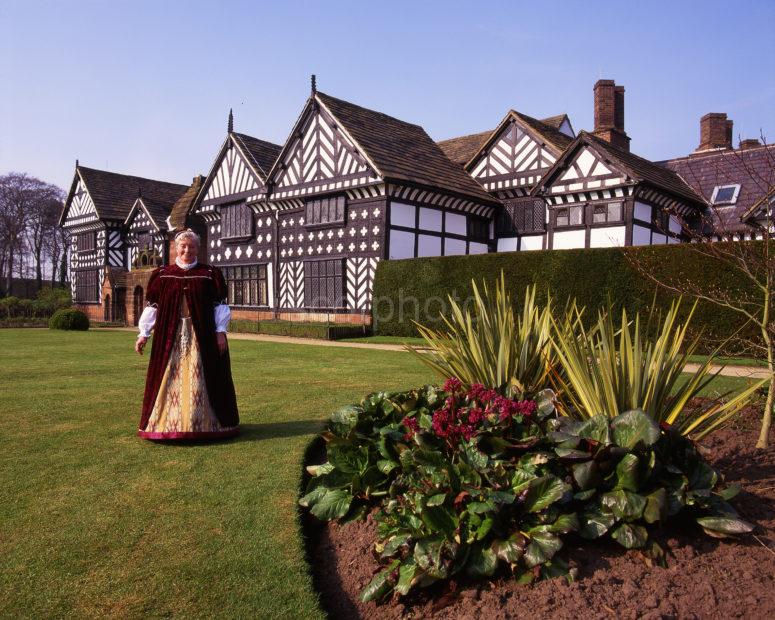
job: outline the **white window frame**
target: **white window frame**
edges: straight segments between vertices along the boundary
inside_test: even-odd
[[[740,191],[741,185],[739,184],[726,184],[724,185],[718,185],[714,187],[713,193],[711,199],[711,204],[714,206],[724,207],[725,206],[735,206]],[[731,200],[721,203],[717,203],[716,201],[718,193],[723,189],[731,188],[729,187],[734,187],[734,193]]]

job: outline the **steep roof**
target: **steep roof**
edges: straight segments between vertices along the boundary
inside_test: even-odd
[[[739,184],[740,188],[735,204],[713,208],[715,223],[720,232],[737,232],[747,228],[741,220],[750,216],[749,212],[754,211],[754,207],[762,202],[775,186],[775,143],[746,149],[729,149],[704,152],[660,162],[660,165],[677,174],[710,204],[715,186]]]
[[[169,230],[176,230],[184,228],[186,224],[187,217],[202,187],[203,187],[207,178],[202,175],[198,175],[192,179],[192,183],[188,189],[180,196],[173,206],[170,213],[167,221]]]
[[[282,146],[241,133],[233,132],[232,134],[244,149],[247,155],[252,159],[252,163],[256,166],[257,170],[263,179],[266,179],[268,173],[282,150]]]
[[[464,166],[480,149],[491,135],[493,130],[457,137],[437,142],[438,145],[449,159],[455,163]]]
[[[167,213],[174,203],[187,188],[183,185],[89,168],[79,165],[76,169],[76,176],[81,178],[94,203],[98,217],[102,219],[125,220],[139,195],[159,209],[166,207]],[[69,205],[76,184],[75,181],[64,207],[63,216]]]
[[[486,147],[491,140],[496,138],[505,123],[512,117],[517,117],[546,141],[562,152],[574,139],[559,130],[564,121],[568,118],[566,114],[562,114],[539,120],[511,109],[498,126],[493,130],[447,139],[437,143],[450,160],[465,167],[480,151]]]
[[[582,129],[572,146],[568,148],[565,155],[555,164],[555,168],[560,167],[568,155],[580,144],[588,144],[607,154],[611,159],[619,164],[634,180],[646,183],[696,204],[704,204],[704,200],[675,172],[623,149],[614,146],[610,143]],[[547,181],[552,173],[546,174]]]
[[[493,199],[467,174],[447,157],[443,151],[427,134],[422,127],[399,120],[387,115],[317,92],[316,96],[319,102],[327,108],[342,125],[349,135],[356,141],[384,178],[414,183],[427,187],[434,187],[475,198],[487,204],[493,204]]]

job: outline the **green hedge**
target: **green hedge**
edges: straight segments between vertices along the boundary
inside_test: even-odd
[[[331,340],[367,335],[362,326],[306,322],[274,321],[255,321],[240,319],[230,321],[230,331],[238,333],[251,333],[306,338],[313,338]]]
[[[571,297],[586,308],[588,318],[609,299],[618,313],[624,307],[630,312],[648,312],[656,298],[656,309],[666,309],[676,296],[657,286],[640,272],[645,269],[662,280],[675,282],[689,280],[700,283],[709,291],[716,288],[732,291],[737,295],[755,295],[754,287],[725,265],[703,256],[686,244],[622,249],[618,248],[498,253],[468,256],[439,257],[392,261],[380,261],[375,278],[373,315],[375,335],[417,336],[412,319],[427,325],[439,325],[439,315],[449,309],[448,294],[462,303],[471,298],[471,279],[493,283],[502,271],[516,301],[520,300],[526,285],[537,284],[539,298],[545,299],[548,290],[561,306]],[[694,330],[703,330],[706,351],[741,327],[744,322],[737,313],[708,303],[700,303],[692,325]],[[736,345],[727,349],[729,353],[747,352]],[[692,303],[684,303],[683,311],[688,312]]]
[[[49,321],[49,329],[72,330],[84,331],[89,329],[89,320],[86,314],[76,309],[62,309],[55,312]]]

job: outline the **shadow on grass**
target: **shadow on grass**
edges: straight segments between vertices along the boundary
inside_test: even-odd
[[[320,433],[323,429],[326,421],[322,419],[320,420],[302,420],[283,422],[256,424],[240,424],[240,434],[232,440],[236,442],[253,441],[257,441],[306,435],[312,435]]]

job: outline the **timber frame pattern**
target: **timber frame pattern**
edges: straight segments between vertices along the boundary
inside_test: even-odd
[[[207,177],[195,177],[191,187],[77,167],[60,222],[71,234],[70,277],[76,302],[96,315],[118,319],[123,314],[104,305],[126,302],[125,319],[136,321],[149,268],[174,260],[172,236],[183,227],[193,227],[202,237],[200,259],[224,269],[229,285],[229,300],[236,318],[314,320],[369,324],[375,271],[380,260],[499,251],[675,243],[686,240],[681,231],[696,224],[708,203],[675,171],[630,153],[621,113],[616,114],[617,127],[598,119],[598,91],[623,94],[623,88],[602,80],[595,86],[596,130],[576,135],[566,114],[540,120],[510,109],[494,130],[435,143],[421,127],[318,92],[313,75],[312,90],[283,146],[234,131],[233,115],[229,112],[228,130]],[[613,132],[619,137],[618,147],[604,137]]]

